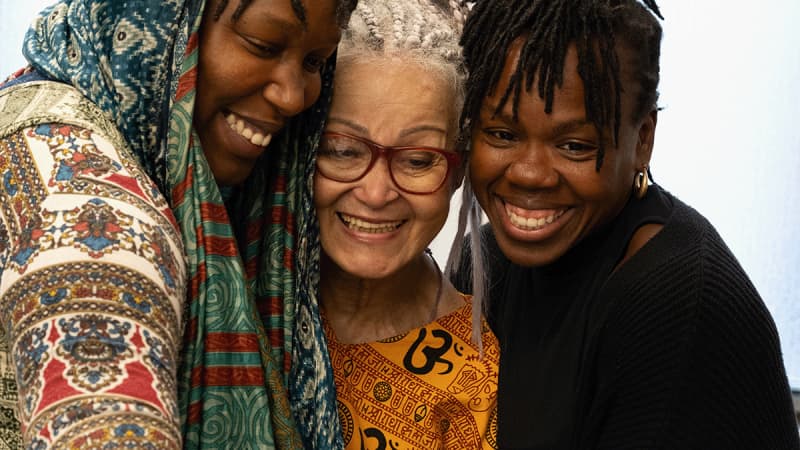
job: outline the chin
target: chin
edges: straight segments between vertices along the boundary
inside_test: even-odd
[[[539,246],[531,245],[514,241],[500,236],[496,236],[498,246],[505,256],[514,264],[525,267],[539,267],[548,265],[554,263],[565,254],[568,249],[561,249],[558,245]]]

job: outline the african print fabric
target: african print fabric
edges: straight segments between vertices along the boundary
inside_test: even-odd
[[[329,100],[332,66],[324,70],[325,90],[315,108],[297,117],[277,136],[245,185],[227,205],[223,200],[191,125],[197,75],[197,34],[205,2],[170,0],[123,2],[107,0],[62,0],[43,12],[26,37],[24,53],[39,74],[72,86],[100,110],[113,121],[110,127],[83,124],[77,134],[87,140],[79,145],[101,148],[93,140],[120,133],[101,153],[131,171],[141,170],[149,179],[140,182],[150,201],[136,207],[147,208],[164,203],[163,216],[173,215],[181,250],[161,255],[185,270],[185,278],[175,278],[175,289],[188,291],[172,319],[162,317],[161,327],[182,330],[182,345],[170,341],[148,342],[148,336],[172,337],[170,333],[147,331],[146,319],[125,309],[109,316],[88,315],[72,328],[91,330],[100,327],[114,338],[97,338],[114,349],[113,358],[138,358],[152,345],[171,358],[165,362],[148,354],[166,377],[154,388],[164,405],[161,418],[150,405],[157,404],[144,389],[127,392],[133,405],[127,409],[101,402],[87,392],[56,401],[52,389],[59,388],[43,359],[76,346],[56,338],[69,336],[54,327],[64,320],[61,309],[45,307],[45,297],[30,302],[7,324],[17,384],[42,375],[41,383],[20,390],[21,424],[26,441],[59,426],[59,436],[82,426],[95,411],[133,411],[164,422],[143,431],[123,426],[118,435],[96,435],[94,443],[161,429],[171,441],[154,444],[155,448],[178,448],[173,428],[179,423],[184,448],[308,448],[333,449],[342,446],[333,400],[334,390],[315,299],[317,260],[318,242],[309,187],[314,149]],[[31,121],[4,140],[15,145],[21,157],[39,150],[28,141],[21,148],[16,135],[61,124],[74,125],[72,103],[39,122]],[[100,267],[93,273],[97,280],[116,280],[105,264],[114,254],[88,249],[84,254],[53,253],[48,260],[68,262],[74,256]],[[33,232],[32,223],[24,223],[8,243],[12,252],[25,241],[31,247],[48,244],[52,237]],[[100,198],[71,198],[73,208],[90,208],[98,217],[106,218]],[[151,386],[156,377],[142,369],[124,374],[134,386]],[[6,280],[9,270],[3,267],[2,289],[25,291],[33,278]],[[83,305],[96,300],[94,291],[66,291],[71,304]],[[303,347],[295,349],[295,315],[304,310]],[[52,211],[31,206],[31,219],[51,226]],[[47,418],[39,410],[54,401],[71,413]],[[11,310],[20,304],[8,292],[0,300],[0,306]],[[46,332],[18,322],[30,317],[48,325]],[[117,224],[130,234],[135,246],[148,234]],[[53,169],[47,160],[37,165],[46,183]],[[15,351],[24,347],[28,350],[25,374]],[[132,194],[110,205],[123,211]],[[64,370],[79,370],[74,360],[63,360]],[[105,321],[112,320],[119,329],[111,331]],[[296,402],[290,408],[288,388]],[[84,377],[100,376],[89,370]]]
[[[468,300],[463,307],[425,326],[395,337],[371,343],[345,344],[337,342],[329,323],[324,323],[334,370],[339,412],[346,449],[428,450],[433,449],[496,449],[496,402],[499,356],[499,342],[483,320],[482,334],[484,350],[483,359],[471,341],[471,305]]]

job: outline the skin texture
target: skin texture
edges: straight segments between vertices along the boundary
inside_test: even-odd
[[[313,8],[307,8],[307,27],[303,26],[293,11],[289,0],[254,0],[235,23],[231,18],[236,5],[229,5],[217,21],[212,17],[218,1],[212,1],[207,6],[200,33],[197,95],[194,118],[194,125],[215,178],[222,185],[235,185],[241,183],[249,174],[258,158],[268,146],[261,138],[278,132],[290,117],[311,106],[319,96],[321,88],[320,70],[326,59],[334,52],[340,37],[335,15],[335,3],[331,0],[316,1]],[[228,120],[241,121],[244,134],[257,134],[256,143],[230,128]]]
[[[470,163],[470,175],[477,198],[489,218],[499,246],[512,261],[523,266],[542,266],[554,262],[587,236],[617,215],[632,193],[633,182],[636,172],[649,163],[656,124],[655,111],[638,120],[632,118],[636,90],[624,72],[628,55],[624,48],[619,48],[623,85],[626,89],[622,96],[622,118],[617,146],[613,141],[611,128],[598,137],[594,124],[586,120],[583,84],[577,72],[577,57],[573,47],[566,55],[563,85],[556,89],[551,115],[544,112],[544,102],[535,90],[521,93],[518,120],[513,119],[511,102],[507,102],[498,115],[494,113],[518,59],[520,45],[514,45],[508,54],[498,87],[484,100],[479,121],[472,135],[473,153]],[[597,172],[595,165],[600,139],[604,139],[606,154],[602,168]],[[644,244],[636,240],[635,251]]]
[[[320,224],[320,233],[323,252],[321,290],[326,317],[342,342],[365,342],[392,336],[429,322],[434,316],[436,292],[439,286],[438,274],[429,257],[423,253],[445,222],[454,185],[452,180],[433,194],[419,195],[405,193],[396,187],[390,177],[386,160],[382,157],[362,179],[349,183],[333,181],[318,174],[315,178],[315,201]],[[446,83],[426,72],[422,67],[407,61],[381,62],[378,77],[375,62],[360,59],[337,69],[334,94],[327,130],[359,136],[387,146],[406,146],[413,145],[452,149],[455,141],[455,112],[452,107],[452,90]],[[373,234],[346,224],[342,219],[344,214],[370,223],[391,225],[388,229]],[[441,309],[451,311],[460,300],[454,288],[446,281]],[[451,171],[451,179],[458,175]]]

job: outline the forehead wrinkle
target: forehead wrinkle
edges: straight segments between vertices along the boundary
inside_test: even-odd
[[[329,124],[333,123],[337,123],[342,124],[360,133],[365,135],[369,135],[369,130],[364,126],[354,121],[348,119],[332,116],[328,116],[328,122]]]
[[[404,129],[399,133],[398,137],[405,137],[409,136],[413,134],[425,132],[434,132],[440,134],[447,135],[446,130],[440,127],[433,125],[422,124],[414,126]]]

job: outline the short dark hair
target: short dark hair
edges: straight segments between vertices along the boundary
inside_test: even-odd
[[[461,120],[463,131],[468,134],[479,116],[482,102],[497,86],[509,48],[518,39],[522,40],[519,63],[497,108],[498,113],[510,98],[516,119],[522,86],[529,92],[538,74],[537,92],[545,102],[545,113],[552,112],[554,90],[562,84],[565,58],[570,45],[574,44],[577,49],[579,75],[584,84],[587,120],[592,122],[601,136],[608,126],[612,128],[615,145],[618,138],[621,112],[621,93],[625,90],[621,82],[617,45],[624,45],[633,57],[626,68],[639,89],[632,119],[637,120],[656,108],[658,94],[660,46],[662,31],[658,18],[663,19],[655,0],[643,0],[644,5],[635,0],[479,0],[467,20],[461,42],[469,76],[466,88],[466,98]],[[597,156],[596,169],[600,169],[604,155],[602,143]]]
[[[356,6],[358,0],[336,0],[336,16],[338,25],[344,29],[349,20],[350,15]],[[291,5],[295,14],[302,24],[306,26],[306,9],[301,0],[291,0]],[[235,21],[239,19],[244,11],[252,2],[252,0],[240,0],[238,5],[232,16],[232,20]],[[218,20],[228,5],[229,0],[220,0],[213,14],[214,19]]]

